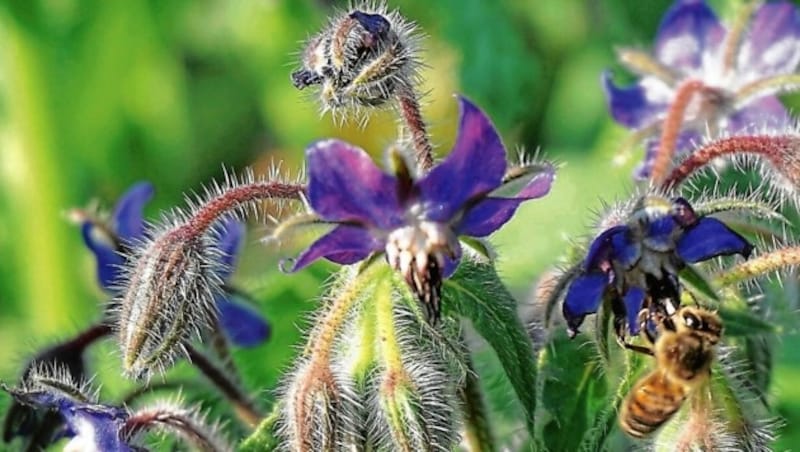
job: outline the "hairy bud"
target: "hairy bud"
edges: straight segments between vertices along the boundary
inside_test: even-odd
[[[292,83],[299,89],[318,85],[320,101],[324,111],[350,107],[370,107],[383,105],[392,99],[399,90],[411,90],[418,80],[417,69],[419,65],[417,39],[414,33],[414,25],[409,23],[396,12],[388,12],[384,4],[373,7],[362,5],[332,19],[326,28],[308,41],[302,56],[301,67],[291,74]]]
[[[123,355],[123,368],[127,375],[136,378],[147,377],[155,370],[162,371],[172,363],[182,352],[185,356],[185,345],[191,339],[192,333],[199,335],[209,324],[215,314],[214,298],[221,291],[216,269],[217,263],[214,246],[201,237],[190,234],[183,228],[176,228],[161,235],[144,247],[140,255],[132,260],[133,265],[127,276],[127,289],[121,300],[119,310],[119,338]]]

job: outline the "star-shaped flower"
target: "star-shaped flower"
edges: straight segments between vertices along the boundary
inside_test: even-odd
[[[625,330],[634,335],[639,333],[641,325],[640,312],[645,307],[650,312],[659,312],[671,315],[680,303],[680,286],[677,273],[687,265],[700,262],[719,256],[739,254],[748,258],[753,248],[749,242],[718,219],[698,215],[684,198],[667,199],[659,196],[647,196],[642,198],[627,223],[611,227],[603,232],[593,241],[583,262],[580,275],[571,282],[564,300],[563,313],[571,335],[575,335],[585,316],[597,311],[604,299],[610,299],[618,338],[624,338]]]
[[[297,270],[322,257],[340,264],[351,264],[362,260],[373,253],[384,252],[391,266],[402,273],[414,293],[426,306],[431,320],[435,322],[440,314],[441,282],[455,271],[462,254],[458,236],[486,237],[510,220],[519,205],[524,201],[541,197],[549,192],[554,176],[554,167],[549,164],[532,164],[507,171],[506,151],[497,132],[483,112],[466,99],[460,98],[461,112],[459,130],[455,146],[446,159],[419,178],[414,178],[402,158],[397,159],[396,174],[388,174],[380,170],[365,151],[340,141],[330,140],[318,142],[307,150],[309,180],[308,199],[313,210],[320,218],[337,226],[316,241],[298,257],[293,269]]]
[[[98,221],[90,215],[80,215],[82,235],[86,244],[94,254],[97,260],[97,277],[102,287],[114,295],[118,291],[126,256],[134,245],[145,238],[146,230],[143,215],[143,208],[152,197],[154,190],[149,182],[139,182],[131,187],[120,199],[107,222]],[[217,297],[216,306],[219,312],[219,320],[223,330],[235,345],[245,347],[256,346],[268,338],[270,331],[268,322],[246,301],[246,296],[241,292],[230,287],[226,287],[225,293]],[[221,222],[217,232],[217,243],[220,254],[219,278],[225,282],[229,279],[235,267],[236,259],[245,231],[244,225],[234,219],[226,219]]]
[[[671,109],[677,105],[679,96],[690,95],[682,116],[684,128],[677,138],[677,152],[687,151],[706,131],[736,133],[753,125],[778,125],[786,123],[788,115],[775,93],[796,90],[800,82],[792,77],[800,61],[800,13],[790,2],[782,1],[765,3],[754,12],[749,23],[733,24],[730,28],[722,24],[703,0],[677,0],[663,18],[655,40],[653,56],[632,50],[621,50],[621,62],[642,77],[630,87],[616,87],[609,72],[604,73],[603,81],[610,110],[614,119],[625,127],[642,130],[652,128],[658,131]],[[648,152],[638,174],[643,177],[649,176],[658,145],[658,139],[647,142]]]

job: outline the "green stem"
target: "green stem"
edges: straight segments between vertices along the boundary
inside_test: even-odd
[[[468,354],[466,358],[468,368],[464,385],[459,391],[464,410],[465,435],[464,440],[470,452],[492,452],[496,450],[489,420],[488,411],[480,387],[479,381],[472,362],[471,358]]]

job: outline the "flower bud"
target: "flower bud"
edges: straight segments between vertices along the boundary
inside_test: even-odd
[[[185,354],[184,345],[191,339],[192,333],[199,335],[209,324],[215,314],[214,298],[221,291],[216,269],[215,247],[201,237],[189,234],[184,228],[177,228],[160,235],[146,246],[132,261],[132,266],[127,276],[126,289],[120,303],[118,320],[120,345],[122,350],[124,373],[135,378],[149,377],[152,372],[165,370],[181,353]]]
[[[417,38],[414,34],[414,25],[409,23],[396,12],[387,12],[385,5],[351,10],[331,20],[329,25],[321,32],[309,40],[302,55],[301,67],[291,74],[292,82],[297,89],[320,85],[320,101],[324,111],[350,107],[370,107],[383,105],[395,96],[397,90],[411,90],[418,80]]]

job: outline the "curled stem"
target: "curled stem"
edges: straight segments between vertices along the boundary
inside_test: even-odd
[[[795,266],[800,265],[800,247],[789,247],[780,249],[764,254],[741,263],[726,271],[716,276],[714,280],[715,285],[722,287],[727,286],[783,269]]]
[[[663,181],[662,188],[671,188],[681,183],[689,176],[719,157],[730,155],[754,154],[763,157],[779,170],[785,176],[792,176],[789,166],[791,157],[795,152],[798,146],[798,138],[790,135],[755,135],[751,136],[734,136],[713,141],[699,148],[672,170]]]
[[[303,185],[268,181],[257,182],[239,185],[226,190],[200,207],[194,215],[190,218],[185,226],[187,235],[198,236],[204,233],[218,218],[226,213],[239,208],[253,201],[269,199],[283,199],[298,200],[305,188]]]

